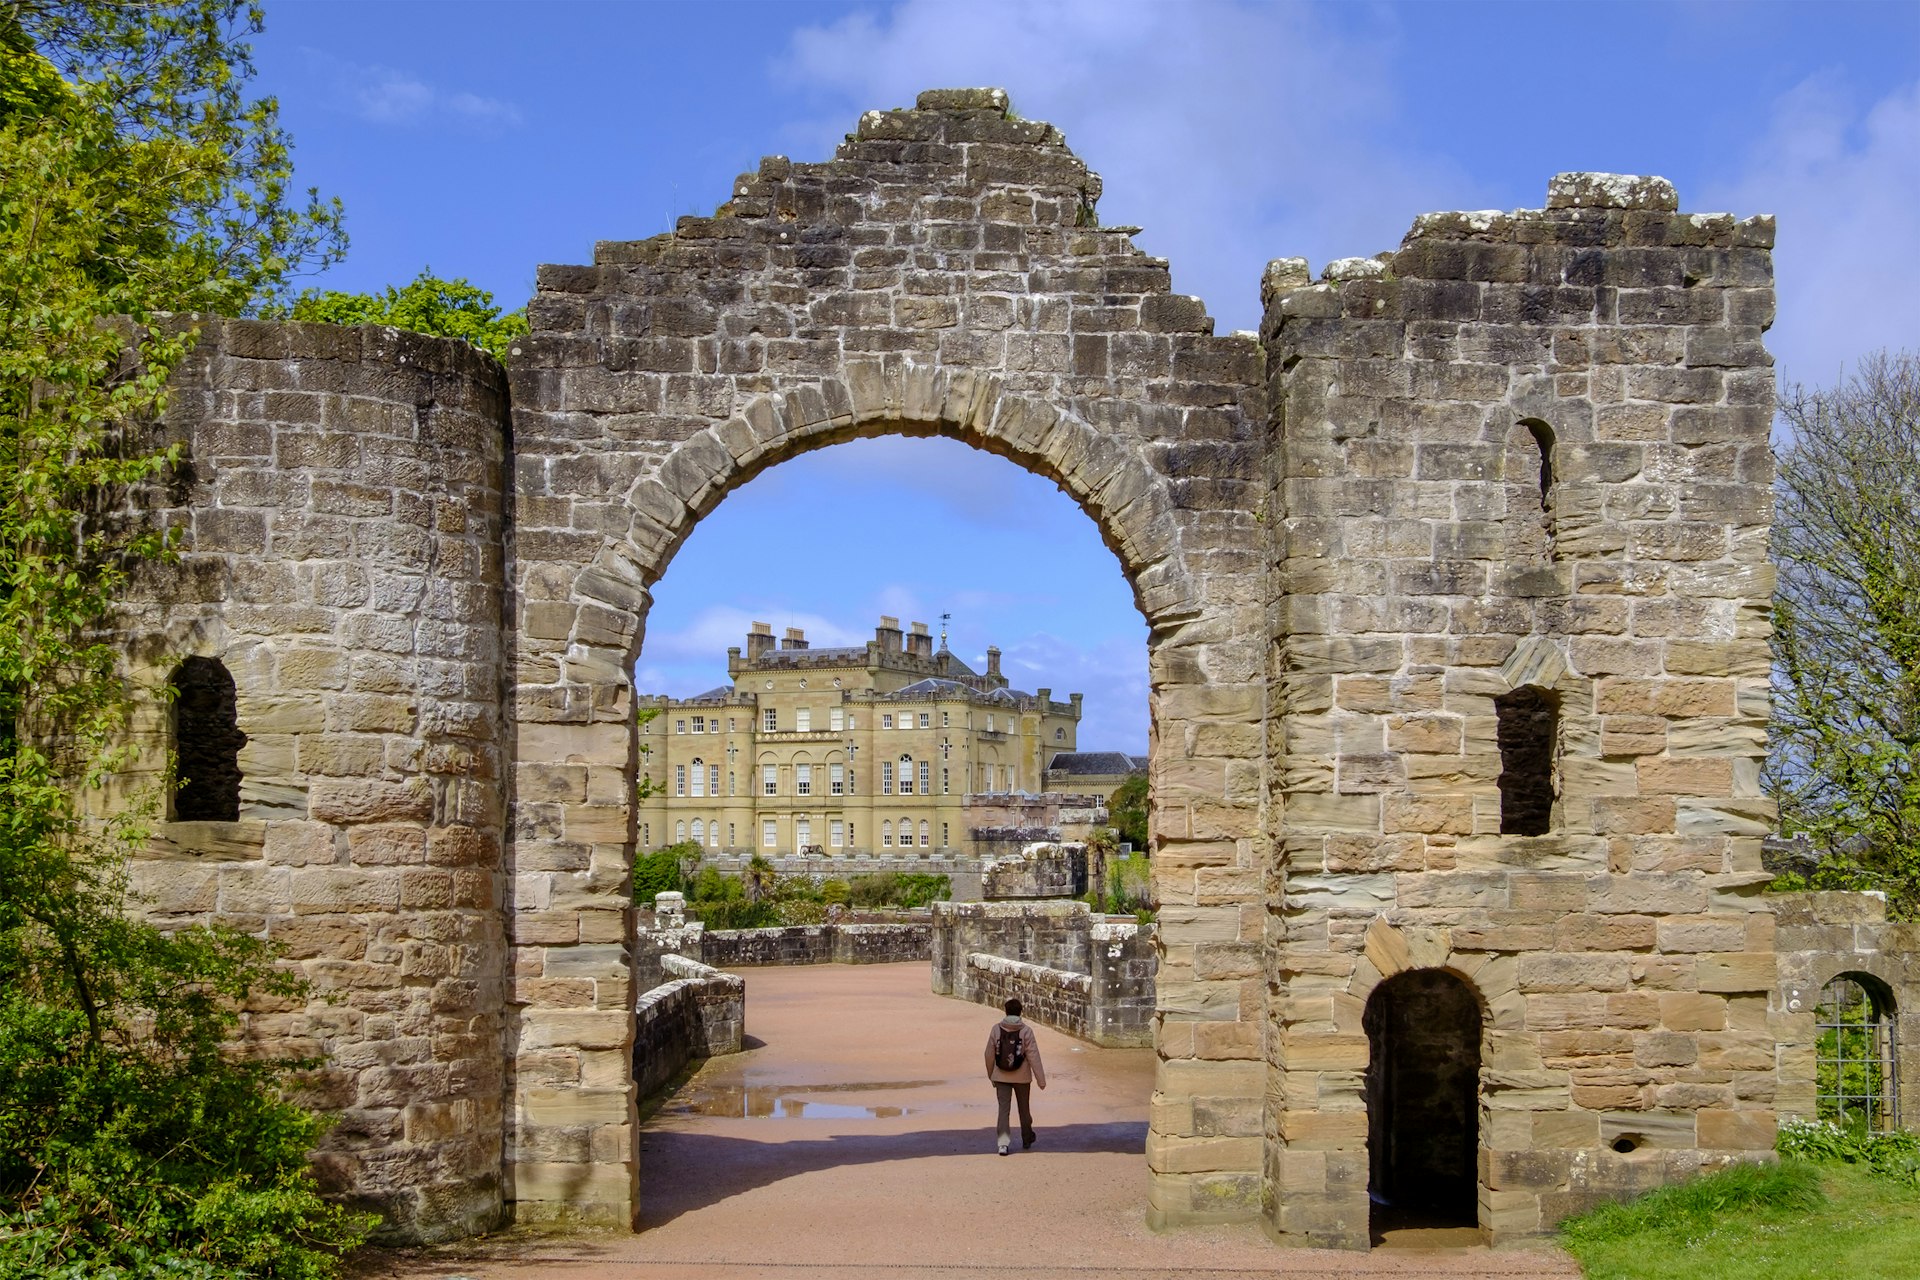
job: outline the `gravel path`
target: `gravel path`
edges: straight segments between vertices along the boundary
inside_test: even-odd
[[[1143,1222],[1147,1175],[1142,1154],[1153,1071],[1152,1051],[1098,1049],[1046,1028],[1036,1028],[1051,1087],[1033,1092],[1038,1142],[1032,1151],[998,1158],[993,1149],[993,1094],[983,1075],[982,1052],[993,1011],[930,994],[927,964],[746,970],[748,1053],[709,1061],[646,1121],[642,1141],[642,1231],[636,1234],[515,1237],[453,1249],[370,1258],[363,1274],[388,1280],[460,1276],[480,1280],[645,1280],[708,1276],[756,1280],[810,1276],[1040,1277],[1254,1277],[1476,1276],[1536,1280],[1578,1278],[1578,1267],[1558,1252],[1380,1247],[1368,1254],[1281,1248],[1251,1225],[1152,1233]]]

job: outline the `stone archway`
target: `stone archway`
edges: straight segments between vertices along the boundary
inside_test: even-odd
[[[1496,1166],[1491,1183],[1482,1173],[1481,1152],[1497,1149],[1496,1111],[1525,1120],[1526,1089],[1541,1082],[1524,1078],[1514,1067],[1538,1062],[1538,1037],[1528,1030],[1516,965],[1509,959],[1455,948],[1452,931],[1444,927],[1395,925],[1378,916],[1365,931],[1362,952],[1341,1004],[1351,1011],[1356,1033],[1342,1062],[1325,1064],[1345,1074],[1360,1097],[1358,1128],[1338,1149],[1365,1174],[1355,1186],[1343,1186],[1323,1203],[1357,1235],[1379,1216],[1368,1190],[1378,1190],[1382,1176],[1392,1185],[1408,1172],[1430,1175],[1452,1152],[1452,1142],[1441,1142],[1411,1156],[1405,1168],[1389,1167],[1376,1126],[1397,1118],[1379,1104],[1380,1051],[1404,1049],[1408,1026],[1381,1001],[1402,984],[1446,983],[1447,991],[1412,984],[1405,993],[1415,1001],[1454,998],[1441,1007],[1458,1015],[1458,1027],[1428,1027],[1423,1034],[1449,1044],[1470,1029],[1472,1042],[1453,1046],[1472,1056],[1426,1090],[1434,1114],[1459,1126],[1449,1138],[1464,1140],[1471,1155],[1464,1168],[1472,1194],[1465,1202],[1464,1220],[1448,1224],[1490,1226],[1476,1207],[1499,1182]],[[1436,1208],[1456,1219],[1461,1206],[1441,1198],[1414,1197],[1415,1221]],[[1448,1091],[1471,1079],[1472,1107],[1463,1117],[1450,1110]]]
[[[938,433],[996,453],[1054,480],[1089,514],[1118,558],[1149,626],[1151,765],[1164,958],[1159,973],[1159,1091],[1177,1104],[1158,1109],[1147,1149],[1157,1221],[1251,1216],[1259,1212],[1266,579],[1260,526],[1267,498],[1264,367],[1251,336],[1216,338],[1197,300],[1172,295],[1164,265],[1091,221],[1099,184],[1048,125],[1010,119],[997,91],[924,94],[919,110],[870,114],[830,163],[798,166],[776,157],[739,180],[728,206],[649,242],[599,245],[593,267],[546,267],[514,362],[514,755],[508,919],[513,975],[508,1183],[519,1219],[631,1223],[641,1193],[628,1062],[632,990],[626,960],[636,747],[629,673],[643,637],[651,587],[696,523],[755,473],[811,449],[861,436]]]

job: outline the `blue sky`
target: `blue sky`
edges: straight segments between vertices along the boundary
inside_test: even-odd
[[[588,262],[594,240],[644,238],[725,200],[732,178],[769,153],[820,161],[866,108],[908,105],[922,87],[985,84],[1007,87],[1020,114],[1053,122],[1105,180],[1102,221],[1144,226],[1139,243],[1170,260],[1176,288],[1205,298],[1221,332],[1256,325],[1259,271],[1270,257],[1304,255],[1314,263],[1391,248],[1424,210],[1538,207],[1551,174],[1576,168],[1662,174],[1676,182],[1687,211],[1778,214],[1780,317],[1769,338],[1784,381],[1830,382],[1855,355],[1880,347],[1920,347],[1920,3],[1290,4],[909,0],[899,4],[269,2],[267,32],[256,41],[260,91],[278,95],[301,179],[345,200],[354,248],[323,284],[365,290],[411,278],[422,266],[472,279],[512,306],[528,297],[536,264]],[[724,651],[753,619],[804,627],[819,641],[859,639],[883,612],[931,621],[953,612],[953,648],[972,659],[997,642],[1015,683],[1088,693],[1082,747],[1145,750],[1145,627],[1091,522],[1049,484],[1003,461],[942,440],[884,440],[840,446],[782,465],[742,488],[693,534],[659,586],[638,673],[641,688],[684,694],[724,679]]]

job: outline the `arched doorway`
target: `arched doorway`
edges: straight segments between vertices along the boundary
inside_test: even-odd
[[[1366,1086],[1371,1217],[1374,1236],[1400,1228],[1469,1228],[1478,1222],[1479,1072],[1483,1018],[1477,997],[1465,981],[1442,969],[1421,969],[1402,972],[1380,984],[1369,998],[1362,1021],[1370,1047]]]

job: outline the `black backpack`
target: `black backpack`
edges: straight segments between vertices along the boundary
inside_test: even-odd
[[[998,1069],[1005,1072],[1013,1072],[1021,1069],[1025,1059],[1022,1028],[1002,1025],[999,1030],[995,1051],[995,1064]]]

